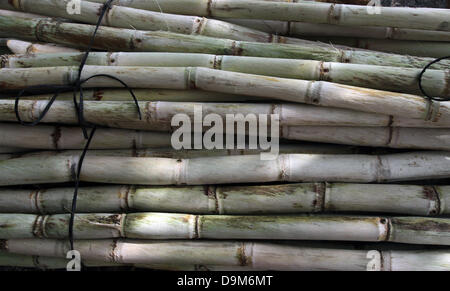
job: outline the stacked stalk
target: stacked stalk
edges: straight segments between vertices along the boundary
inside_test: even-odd
[[[336,25],[330,24],[321,24],[302,22],[290,22],[244,19],[227,19],[228,22],[234,23],[239,25],[256,29],[270,33],[287,36],[300,37],[352,37],[361,38],[382,39],[420,41],[429,41],[450,42],[450,33],[443,31],[436,31],[390,27],[351,26]]]
[[[72,149],[83,149],[86,144],[86,140],[83,135],[82,129],[78,127],[44,126],[40,125],[35,127],[26,127],[16,124],[9,124],[5,123],[0,125],[0,143],[2,147],[17,147],[25,149],[49,149],[53,150]],[[91,141],[90,149],[119,149],[150,148],[167,147],[171,146],[171,135],[167,133],[114,129],[100,128],[96,132],[96,138]],[[91,129],[87,129],[89,133]]]
[[[450,245],[450,218],[396,217],[323,215],[256,216],[222,215],[199,215],[176,213],[145,213],[113,214],[103,213],[75,214],[73,238],[81,239],[129,238],[136,239],[254,239],[277,240],[320,240],[343,241],[367,241],[372,242],[387,241],[400,243]],[[69,214],[38,215],[30,214],[0,214],[0,239],[42,238],[65,239],[68,235]]]
[[[138,101],[162,101],[185,102],[243,102],[256,101],[261,99],[257,97],[215,92],[196,90],[181,90],[159,89],[132,89]],[[131,96],[128,90],[124,89],[87,89],[83,90],[83,99],[87,101],[130,101]],[[50,100],[55,94],[39,94],[41,95],[22,96],[20,100]],[[57,100],[64,101],[73,101],[73,92],[64,92],[59,94]],[[15,94],[11,94],[1,97],[10,100],[18,95]],[[79,101],[79,93],[76,93],[77,99]]]
[[[354,182],[367,183],[372,182],[416,180],[450,178],[450,160],[448,152],[412,152],[408,153],[383,155],[349,155],[283,154],[262,160],[260,155],[251,155],[195,158],[187,159],[88,156],[83,163],[83,170],[80,176],[80,181],[103,183],[149,185],[193,185],[239,183],[256,183],[282,181],[287,182],[311,181],[316,182],[326,181],[335,182]],[[4,186],[29,184],[60,183],[74,181],[73,169],[78,166],[78,156],[61,156],[41,157],[25,157],[0,161],[0,185]]]
[[[447,56],[450,49],[450,42],[434,41],[423,42],[415,41],[393,40],[384,40],[365,38],[334,37],[310,37],[307,39],[333,44],[338,46],[343,45],[352,47],[398,54],[439,58]]]
[[[215,113],[225,120],[227,114],[241,114],[245,116],[250,114],[261,115],[278,114],[280,126],[348,126],[355,127],[359,126],[374,127],[407,127],[430,128],[450,128],[450,121],[440,120],[434,122],[417,119],[412,119],[357,111],[345,109],[288,103],[239,103],[232,105],[225,103],[177,102],[149,101],[139,101],[140,112],[147,118],[139,119],[134,101],[105,101],[101,102],[87,101],[84,104],[84,118],[89,122],[110,127],[166,131],[172,128],[171,120],[178,114],[185,114],[190,117],[192,123],[203,123],[203,119],[199,121],[195,113],[204,115]],[[77,119],[73,102],[67,101],[55,101],[42,122],[51,123],[76,124]],[[24,100],[19,103],[18,110],[22,120],[27,122],[34,121],[43,111],[49,101],[45,100]],[[0,121],[13,122],[17,120],[15,113],[14,100],[0,99]]]
[[[89,261],[142,264],[191,265],[210,265],[229,267],[245,267],[256,270],[367,270],[376,265],[375,270],[449,270],[448,255],[448,250],[425,251],[381,251],[373,250],[369,259],[367,250],[356,250],[276,244],[272,243],[240,241],[157,241],[127,240],[120,239],[116,240],[83,240],[75,241],[75,248],[80,251],[82,257]],[[65,258],[69,246],[67,242],[58,240],[18,239],[4,241],[1,245],[6,252],[22,254]],[[388,260],[391,264],[381,264]]]
[[[450,150],[449,132],[447,128],[440,129],[436,128],[432,129],[421,128],[389,127],[309,126],[283,126],[277,137],[290,140],[342,144],[346,145],[414,149]],[[0,124],[0,136],[4,137],[0,142],[0,147],[15,147],[34,149],[52,149],[56,150],[71,149],[82,149],[86,142],[81,129],[76,127],[42,126],[35,128],[27,128],[14,124]],[[172,145],[172,135],[168,132],[146,131],[111,129],[100,129],[98,133],[98,139],[92,142],[91,149],[116,149],[162,147]],[[177,137],[173,140],[178,141],[182,137],[191,136],[191,132],[186,132],[194,127],[184,127],[177,130]],[[203,129],[206,135],[221,131],[228,132],[226,127],[215,127],[207,130]],[[250,139],[254,141],[263,139],[257,132],[247,132]],[[237,133],[236,140],[245,139],[245,133]],[[223,145],[219,145],[215,148],[222,149]],[[203,140],[203,135],[199,132],[199,136]],[[164,123],[158,126],[163,127]]]
[[[450,118],[450,108],[447,102],[435,102],[431,104],[427,100],[420,96],[362,88],[322,81],[314,81],[298,80],[216,70],[199,67],[131,67],[100,66],[85,66],[80,77],[84,79],[96,74],[109,74],[119,78],[131,87],[144,88],[177,89],[177,90],[196,89],[208,91],[255,96],[273,99],[332,107],[345,108],[360,111],[400,116],[417,119],[447,122]],[[78,74],[78,67],[46,67],[42,68],[0,69],[0,88],[4,89],[15,90],[45,83],[55,85],[69,85],[76,81]],[[121,83],[107,78],[102,77],[89,80],[83,85],[86,87],[122,87]],[[447,86],[441,83],[436,85]],[[151,74],[152,78],[147,78]]]
[[[416,29],[450,31],[448,23],[450,12],[446,9],[415,8],[401,7],[379,7],[381,13],[375,13],[365,6],[340,4],[312,3],[308,1],[295,3],[287,2],[281,2],[246,0],[213,0],[209,1],[195,0],[166,0],[159,4],[152,1],[140,0],[130,1],[118,0],[113,4],[155,11],[162,11],[169,13],[204,16],[219,18],[238,18],[293,21],[355,26],[387,26]],[[102,0],[90,0],[94,2],[102,2]]]
[[[389,185],[385,184],[317,183],[244,186],[188,186],[180,187],[136,186],[128,185],[81,187],[78,192],[77,209],[79,213],[104,213],[165,212],[201,214],[254,215],[343,212],[358,212],[393,213],[425,216],[450,215],[450,186]],[[0,189],[0,213],[56,214],[69,212],[74,188],[27,189]]]
[[[236,149],[232,150],[218,149],[177,150],[167,147],[158,147],[160,148],[141,149],[137,148],[129,149],[97,150],[90,150],[86,152],[86,156],[108,156],[131,157],[157,157],[174,158],[178,159],[183,158],[194,158],[212,156],[245,155],[252,154],[259,154],[268,150],[260,149]],[[325,154],[348,154],[370,152],[370,150],[364,148],[332,144],[302,142],[291,144],[279,144],[279,153]],[[80,154],[78,150],[40,151],[32,151],[22,148],[11,149],[6,147],[3,154],[0,153],[0,160],[4,160],[21,157],[36,156],[50,156],[55,155],[68,156]]]
[[[107,53],[95,52],[90,54],[87,60],[87,65],[104,66],[139,66],[162,67],[204,67],[212,69],[286,78],[309,80],[321,80],[356,86],[383,90],[396,91],[413,94],[420,94],[417,79],[422,69],[378,66],[304,60],[232,56],[225,56],[202,54],[160,53]],[[84,55],[80,53],[56,53],[50,54],[27,56],[3,56],[2,66],[6,68],[20,68],[66,66],[76,66]],[[427,70],[423,78],[423,87],[430,94],[437,97],[450,97],[448,72],[439,70]]]
[[[97,49],[120,51],[142,51],[200,53],[206,53],[224,55],[235,55],[303,59],[309,59],[334,62],[359,63],[364,64],[407,67],[423,67],[430,62],[433,58],[413,57],[368,51],[358,51],[335,48],[321,47],[307,45],[273,44],[238,41],[200,36],[179,34],[161,31],[157,32],[115,28],[100,26],[93,47]],[[15,17],[0,12],[0,35],[8,34],[8,37],[23,38],[48,42],[79,48],[88,47],[95,26],[83,24],[63,23],[45,19],[26,19]],[[437,69],[447,69],[450,61],[445,60],[433,67]]]
[[[65,47],[53,44],[46,44],[32,43],[24,41],[16,40],[12,39],[7,41],[6,46],[15,54],[34,54],[49,53],[72,52],[79,52],[79,50]]]

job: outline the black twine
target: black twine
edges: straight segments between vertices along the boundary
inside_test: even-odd
[[[21,125],[28,126],[34,126],[40,123],[46,115],[56,99],[63,90],[73,89],[73,100],[78,120],[78,124],[82,130],[84,138],[88,140],[87,141],[79,158],[77,168],[75,179],[75,185],[69,223],[69,238],[71,250],[74,250],[73,228],[76,209],[77,199],[80,180],[80,175],[84,159],[90,144],[93,138],[97,128],[96,124],[92,124],[85,121],[83,112],[84,108],[83,103],[84,99],[82,85],[91,79],[98,77],[103,77],[115,80],[123,85],[129,92],[133,99],[138,111],[138,115],[141,121],[142,117],[141,112],[137,98],[130,87],[125,82],[114,76],[106,74],[99,74],[93,75],[81,81],[81,74],[93,45],[94,45],[95,37],[100,26],[103,18],[106,13],[111,7],[111,2],[114,0],[107,0],[103,5],[94,31],[88,46],[79,66],[77,79],[73,84],[64,86],[54,85],[44,85],[30,86],[21,90],[15,100],[15,105],[14,110],[18,121]],[[36,89],[50,89],[56,91],[37,119],[31,122],[24,122],[21,118],[19,112],[19,102],[24,93],[30,90],[34,90]],[[91,127],[92,130],[88,136],[86,127]],[[77,92],[79,92],[79,104],[77,101]]]
[[[432,61],[425,66],[419,75],[418,80],[419,89],[424,96],[424,98],[428,99],[430,102],[437,101],[450,101],[450,98],[438,97],[433,97],[428,94],[427,93],[424,89],[422,85],[422,81],[424,73],[434,64],[439,62],[442,60],[446,59],[450,59],[450,56],[444,56],[446,57],[441,57],[436,59],[433,61]],[[429,111],[430,109],[433,106],[429,106]]]

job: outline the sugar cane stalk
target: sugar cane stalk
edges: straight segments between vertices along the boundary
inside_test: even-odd
[[[139,187],[128,185],[81,187],[78,192],[77,211],[81,213],[162,212],[188,212],[194,214],[284,214],[307,213],[336,212],[378,212],[428,216],[450,214],[450,186],[427,186],[376,184],[314,183],[304,183],[302,184],[292,184],[253,186],[209,186],[155,187],[143,186]],[[0,190],[0,213],[18,213],[49,214],[68,213],[73,195],[73,188],[27,189],[6,189]]]
[[[433,122],[416,119],[410,119],[344,109],[314,106],[310,105],[285,103],[239,103],[232,105],[228,103],[171,102],[151,101],[139,101],[141,111],[147,118],[140,120],[137,115],[134,101],[105,101],[101,102],[87,101],[84,104],[84,114],[86,121],[93,123],[111,127],[138,129],[149,129],[166,131],[171,129],[171,120],[177,114],[187,114],[193,123],[203,123],[194,116],[194,111],[196,107],[201,109],[202,115],[212,113],[217,114],[225,120],[227,114],[241,114],[245,116],[249,114],[262,115],[278,114],[280,126],[298,126],[302,125],[331,126],[353,126],[386,127],[390,126],[399,127],[437,127],[450,128],[450,122]],[[55,101],[42,122],[54,123],[77,124],[77,119],[73,102],[67,101]],[[24,100],[19,103],[18,110],[22,120],[29,122],[35,120],[36,116],[41,115],[48,101],[44,100]],[[13,100],[0,99],[0,121],[18,121],[15,113]],[[296,130],[296,128],[286,128],[286,133],[289,137],[289,130]]]
[[[385,40],[365,38],[333,37],[313,37],[315,36],[307,38],[316,41],[321,41],[338,45],[343,45],[351,47],[368,49],[369,50],[408,55],[440,58],[447,56],[450,49],[450,43],[441,41],[428,41],[424,42],[418,41],[390,40]]]
[[[282,129],[280,136],[283,138],[293,140],[304,140],[316,142],[322,142],[363,146],[398,148],[421,149],[450,150],[450,130],[446,129],[404,128],[406,127],[348,127],[326,126],[287,126]]]
[[[133,92],[138,100],[143,101],[162,101],[195,102],[240,102],[261,100],[257,97],[240,95],[197,90],[181,90],[159,89],[133,89]],[[122,89],[111,89],[104,88],[100,89],[89,89],[83,90],[83,98],[87,101],[130,101],[130,95],[128,90]],[[22,96],[20,100],[50,100],[55,94],[39,94],[41,95]],[[73,100],[73,92],[63,92],[58,95],[58,100]],[[1,98],[15,98],[18,94],[10,94]],[[79,93],[77,93],[77,99],[79,99]]]
[[[199,149],[195,150],[183,149],[177,150],[167,147],[161,147],[159,148],[152,148],[148,149],[144,148],[121,149],[109,150],[88,150],[85,155],[92,156],[108,156],[131,157],[151,157],[182,158],[192,158],[212,156],[244,155],[253,154],[257,154],[266,151],[261,149]],[[344,145],[302,142],[295,142],[297,143],[287,144],[283,143],[279,145],[279,153],[285,153],[321,154],[352,154],[371,153],[371,149]],[[0,154],[0,160],[5,160],[13,158],[32,156],[46,156],[59,155],[66,156],[79,154],[79,150],[40,151],[32,151],[22,148],[0,148],[0,153],[2,150],[6,153]],[[378,154],[388,151],[390,149],[375,149]]]
[[[428,30],[387,27],[355,26],[348,26],[328,24],[322,24],[302,22],[275,21],[246,19],[228,19],[225,21],[232,23],[270,33],[281,35],[299,37],[311,37],[315,36],[324,37],[353,37],[379,39],[405,40],[418,41],[435,41],[450,42],[450,33],[445,31],[432,31]]]
[[[331,107],[345,108],[360,111],[400,116],[416,119],[440,120],[444,121],[450,120],[450,106],[445,102],[436,102],[430,105],[428,101],[419,96],[350,86],[323,81],[310,81],[271,77],[210,69],[199,67],[126,67],[98,66],[85,66],[81,75],[82,80],[98,73],[114,75],[132,87],[145,88],[176,89],[180,90],[197,89],[208,91],[256,96],[293,102],[306,103]],[[44,83],[58,85],[69,85],[74,82],[78,74],[78,67],[45,67],[40,68],[0,69],[0,88],[13,90]],[[123,85],[111,79],[102,77],[89,80],[83,85],[86,87],[119,87]],[[152,78],[147,78],[151,74]]]
[[[66,269],[69,261],[70,260],[63,258],[25,255],[10,253],[4,251],[0,251],[0,266],[5,266],[27,268],[34,268],[43,270],[62,269]],[[109,267],[126,266],[126,264],[121,264],[106,262],[87,262],[83,261],[83,264],[88,267]]]
[[[67,269],[69,260],[64,258],[38,256],[24,255],[11,253],[0,251],[0,266],[8,267],[31,268],[45,270]],[[227,266],[181,265],[159,264],[123,264],[111,262],[103,262],[83,261],[83,265],[87,267],[131,267],[164,270],[193,271],[238,271],[253,270],[251,267],[241,266]]]
[[[167,147],[160,147],[147,149],[143,148],[104,150],[88,150],[86,153],[87,156],[108,156],[131,157],[151,157],[182,158],[192,158],[212,156],[245,155],[261,153],[267,151],[260,149],[201,149],[193,150],[185,149],[177,150]],[[325,154],[358,154],[372,152],[367,148],[362,148],[342,145],[304,142],[298,142],[290,144],[279,144],[279,153]],[[28,151],[22,148],[14,148],[8,151],[9,153],[0,155],[0,160],[4,160],[14,158],[32,156],[48,156],[57,155],[66,156],[79,154],[79,150],[40,151]],[[383,152],[383,149],[377,149],[376,152],[379,153]],[[386,153],[389,149],[384,149]]]
[[[79,50],[72,48],[64,47],[59,45],[53,44],[44,44],[34,43],[18,40],[11,39],[7,41],[7,47],[15,54],[40,54],[45,53],[45,54],[49,53],[74,52],[79,52]]]
[[[306,60],[229,56],[223,56],[203,54],[157,53],[112,53],[94,52],[89,55],[87,65],[110,66],[140,66],[163,67],[201,67],[252,74],[307,80],[322,80],[361,87],[415,94],[421,94],[417,83],[417,79],[421,69],[406,68],[325,62]],[[50,54],[27,56],[20,55],[2,56],[2,66],[8,68],[16,68],[66,66],[76,66],[80,61],[84,54],[76,53],[57,53]],[[422,83],[425,90],[433,96],[450,97],[448,86],[449,81],[445,71],[427,70]]]
[[[206,53],[224,55],[235,55],[299,59],[309,59],[334,62],[359,63],[365,64],[408,67],[423,67],[434,59],[428,58],[414,57],[367,51],[342,50],[337,48],[333,49],[308,45],[276,44],[237,41],[193,35],[186,35],[160,31],[156,32],[114,28],[101,26],[98,31],[93,47],[99,49],[115,51],[140,51]],[[60,23],[45,19],[24,19],[3,14],[0,10],[0,34],[8,37],[23,38],[59,44],[79,48],[88,46],[95,26],[86,24]],[[437,69],[447,69],[450,61],[444,60],[433,67]]]
[[[437,128],[429,129],[421,128],[389,127],[308,126],[283,126],[279,134],[280,138],[299,141],[307,141],[362,146],[416,149],[450,150],[449,134],[450,129],[446,128],[441,129]],[[4,136],[4,139],[0,140],[0,145],[8,147],[13,146],[34,149],[74,149],[81,148],[86,141],[83,138],[82,131],[78,128],[43,127],[27,129],[17,124],[0,124],[0,137]],[[102,129],[98,139],[92,146],[93,149],[112,149],[158,147],[171,145],[171,139],[175,138],[169,132],[165,133],[111,129]],[[170,124],[165,123],[155,124],[151,127],[154,129],[170,131]],[[184,130],[192,130],[192,126],[186,125],[182,128],[176,130],[184,137],[192,133]],[[230,128],[214,126],[210,133],[219,131],[225,134],[229,133]],[[142,128],[139,124],[128,122],[122,127]],[[262,134],[256,131],[247,133],[255,139],[261,138]],[[210,129],[202,128],[207,134]],[[239,137],[247,134],[238,132]],[[202,132],[198,132],[199,136],[203,139]],[[236,124],[246,124],[241,121]],[[131,140],[121,140],[126,137]],[[256,121],[252,126],[257,127]],[[116,126],[121,122],[115,122]]]
[[[334,24],[354,26],[389,26],[403,28],[450,31],[448,23],[450,13],[447,9],[396,7],[377,7],[380,13],[374,13],[374,8],[369,9],[365,6],[341,4],[313,3],[306,1],[297,3],[244,0],[214,0],[210,1],[192,0],[163,0],[160,7],[154,1],[140,0],[129,1],[125,0],[116,0],[114,4],[154,11],[164,11],[168,13],[193,15],[223,18],[240,18],[293,21]],[[90,0],[95,3],[103,0]]]
[[[449,270],[448,255],[448,250],[428,251],[373,251],[370,257],[367,250],[354,250],[297,246],[258,242],[230,241],[175,241],[127,240],[120,239],[116,240],[82,240],[75,241],[75,249],[79,251],[83,260],[131,264],[202,265],[235,266],[242,266],[257,270],[366,270],[375,266],[379,266],[374,270]],[[65,241],[57,240],[27,239],[14,239],[1,242],[1,248],[12,253],[46,256],[65,258],[70,245]],[[390,264],[384,264],[380,262],[390,260]]]
[[[74,238],[81,239],[126,238],[143,239],[229,239],[306,240],[361,241],[386,241],[415,244],[425,244],[450,245],[450,218],[396,217],[343,216],[331,215],[301,215],[279,216],[199,215],[172,213],[141,213],[115,214],[93,213],[91,214],[76,214],[74,225]],[[0,239],[29,238],[49,238],[60,239],[67,238],[69,218],[69,214],[58,214],[41,216],[32,214],[0,214]]]
[[[356,216],[320,215],[251,216],[229,215],[199,215],[175,213],[147,213],[112,214],[102,213],[76,214],[74,224],[74,238],[81,239],[127,238],[138,239],[253,239],[276,240],[321,240],[344,241],[388,241],[401,243],[420,244],[450,245],[450,218],[400,217]],[[65,239],[68,234],[69,214],[38,215],[30,214],[0,214],[0,239],[29,238],[42,238]]]
[[[2,123],[0,126],[0,143],[2,147],[19,147],[25,149],[83,149],[86,143],[86,139],[84,137],[81,129],[77,127],[71,127],[49,126],[26,127],[16,124],[10,124]],[[126,130],[99,128],[96,133],[96,137],[92,141],[89,149],[107,149],[148,148],[169,147],[171,144],[171,137],[169,133]]]
[[[433,122],[416,119],[411,119],[380,114],[368,113],[345,109],[286,103],[269,104],[265,103],[239,103],[232,105],[228,103],[217,103],[142,101],[138,103],[142,112],[147,118],[140,120],[137,115],[134,101],[105,101],[101,102],[88,101],[84,102],[84,113],[86,121],[110,127],[166,131],[171,129],[171,120],[177,114],[187,114],[193,123],[203,123],[195,117],[194,110],[199,107],[202,114],[216,113],[225,120],[227,114],[241,114],[245,116],[249,114],[262,115],[279,114],[279,124],[287,127],[283,129],[286,136],[296,137],[294,133],[299,130],[298,126],[304,125],[309,126],[346,126],[391,127],[450,128],[450,122],[445,120]],[[77,119],[73,102],[67,101],[55,101],[42,122],[54,123],[77,124]],[[48,101],[44,100],[24,100],[19,103],[18,110],[22,120],[29,122],[35,120],[37,116],[41,115]],[[0,99],[0,121],[17,121],[14,108],[14,100]]]
[[[374,182],[450,178],[450,159],[447,152],[412,152],[408,153],[373,156],[365,155],[328,155],[284,154],[279,155],[274,159],[261,159],[260,155],[253,155],[197,158],[187,159],[119,157],[110,157],[88,156],[84,161],[80,181],[104,183],[145,185],[195,185],[237,183],[255,183],[280,181],[291,182],[319,182],[323,181],[338,182]],[[77,165],[79,156],[54,156],[50,157],[25,157],[0,161],[0,186],[69,182],[74,180],[73,170]]]
[[[204,122],[194,117],[194,108],[201,108],[203,114],[213,113],[221,116],[224,121],[227,114],[241,114],[245,116],[249,114],[262,115],[279,114],[279,125],[331,125],[354,126],[360,125],[373,126],[387,126],[392,123],[389,116],[343,109],[321,107],[309,105],[284,103],[280,104],[252,103],[239,103],[235,104],[223,103],[163,102],[139,101],[141,112],[146,117],[139,121],[134,102],[102,101],[104,102],[88,101],[84,103],[84,116],[86,121],[105,126],[123,128],[170,131],[172,127],[170,122],[176,114],[185,114],[189,116],[193,123]],[[42,122],[54,123],[77,124],[77,119],[73,102],[67,101],[55,101]],[[24,121],[32,121],[42,113],[48,101],[38,101],[24,100],[19,103],[19,114]],[[17,121],[14,109],[14,101],[0,99],[0,121]],[[424,125],[450,127],[450,123],[428,123],[424,121],[419,121]]]

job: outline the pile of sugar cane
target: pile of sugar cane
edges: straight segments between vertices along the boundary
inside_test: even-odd
[[[98,127],[82,165],[74,224],[75,248],[85,266],[126,266],[170,270],[450,270],[450,172],[450,101],[450,59],[443,59],[424,72],[421,87],[436,100],[426,99],[418,85],[421,70],[436,58],[450,54],[450,9],[379,7],[309,1],[261,0],[115,0],[103,19],[80,79],[104,73],[118,78],[134,90],[143,118],[138,117],[136,106],[121,84],[109,78],[94,78],[84,83],[84,120]],[[67,267],[69,222],[79,157],[87,141],[79,125],[72,92],[61,92],[38,126],[22,126],[16,116],[29,123],[44,113],[54,93],[29,89],[16,105],[15,98],[21,90],[40,85],[69,86],[77,80],[79,65],[92,37],[104,0],[77,1],[61,0],[0,0],[1,69],[0,83],[0,265],[55,269]],[[176,150],[172,148],[173,116],[182,113],[191,116],[196,107],[224,118],[229,114],[278,114],[281,144],[276,159],[261,159],[262,149],[216,149]],[[329,1],[361,4],[368,1]]]

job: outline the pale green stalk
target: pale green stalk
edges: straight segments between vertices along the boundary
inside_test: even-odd
[[[69,127],[41,125],[33,127],[25,126],[18,124],[14,124],[0,123],[0,147],[9,147],[22,148],[23,150],[38,149],[56,150],[71,149],[83,149],[87,141],[84,137],[81,127]],[[90,145],[89,149],[123,149],[171,147],[171,137],[170,133],[154,132],[116,129],[100,128],[96,132],[95,137]]]
[[[450,42],[436,41],[416,41],[394,40],[385,40],[365,38],[341,37],[317,37],[313,36],[308,38],[309,39],[326,43],[349,46],[351,47],[360,48],[376,51],[406,55],[440,58],[449,55],[450,47]]]
[[[323,181],[336,182],[358,182],[365,183],[369,182],[400,181],[450,178],[450,158],[448,152],[433,152],[411,152],[398,154],[378,155],[339,155],[299,154],[281,154],[275,157],[268,155],[252,155],[194,158],[190,159],[152,158],[138,157],[109,157],[89,156],[85,158],[79,181],[103,183],[147,185],[195,185],[237,183],[256,183],[282,181],[287,182],[319,182]],[[79,156],[45,156],[43,157],[25,157],[0,161],[0,186],[69,182],[74,180],[73,169],[77,167]]]
[[[228,215],[199,215],[175,213],[147,213],[111,214],[105,213],[75,214],[73,234],[75,239],[94,239],[117,238],[148,239],[252,239],[275,240],[320,240],[343,241],[386,241],[402,243],[419,244],[450,245],[450,219],[444,218],[398,217],[321,215],[298,215],[272,216],[260,215],[250,216]],[[69,214],[38,215],[30,214],[0,214],[0,239],[43,238],[63,239],[68,238]]]
[[[132,89],[138,101],[167,101],[190,102],[236,102],[255,101],[261,98],[256,97],[233,94],[196,90],[181,90],[159,89]],[[128,101],[132,100],[129,91],[125,89],[87,89],[83,90],[83,98],[87,101]],[[20,100],[50,100],[55,94],[41,94],[41,95],[22,96]],[[57,100],[61,101],[66,100],[73,100],[73,92],[64,92],[59,94]],[[17,94],[12,94],[4,98],[15,98]],[[77,100],[79,97],[79,93],[77,93]]]
[[[132,264],[189,265],[195,265],[249,268],[255,270],[323,270],[399,270],[450,270],[448,257],[450,253],[447,249],[434,251],[418,250],[399,251],[395,250],[378,251],[375,247],[371,253],[367,250],[353,250],[328,247],[301,246],[289,244],[280,244],[249,241],[177,241],[127,240],[119,239],[117,240],[87,240],[75,241],[75,249],[79,251],[83,260]],[[24,239],[2,241],[0,247],[12,253],[46,256],[65,258],[70,246],[67,241],[56,240]],[[389,259],[390,264],[381,264]]]
[[[325,37],[354,37],[378,39],[406,40],[415,41],[435,41],[450,42],[450,32],[438,31],[389,27],[352,26],[348,26],[329,24],[323,24],[300,22],[276,21],[248,19],[227,19],[226,21],[247,27],[270,33],[287,36],[300,37],[312,37],[316,36]]]
[[[450,31],[449,21],[450,13],[447,9],[423,8],[393,7],[371,7],[356,5],[321,3],[301,2],[296,3],[246,0],[165,0],[160,3],[146,0],[116,0],[113,4],[155,11],[163,11],[167,13],[194,15],[221,18],[237,18],[294,21],[345,25],[354,26],[389,26],[403,28]],[[95,3],[103,0],[90,0]]]
[[[79,50],[71,48],[65,47],[59,45],[46,43],[48,44],[33,43],[19,40],[11,39],[7,41],[7,46],[12,53],[17,54],[50,54],[64,52],[79,52]]]
[[[202,123],[204,120],[197,120],[194,113],[195,109],[204,116],[210,113],[215,113],[225,121],[228,114],[239,115],[264,115],[279,114],[279,126],[294,126],[294,128],[287,127],[283,129],[284,135],[289,136],[293,132],[297,130],[297,126],[313,126],[396,127],[441,128],[450,128],[450,122],[444,120],[435,122],[362,112],[344,109],[287,103],[238,103],[234,104],[226,103],[176,102],[152,101],[138,101],[141,113],[148,118],[139,119],[135,103],[131,101],[85,101],[84,106],[84,116],[86,121],[97,124],[110,127],[164,131],[169,131],[173,129],[171,122],[177,114],[186,114],[190,119],[191,123]],[[55,101],[42,122],[51,123],[78,124],[73,102],[69,101]],[[22,100],[17,109],[22,120],[29,122],[33,121],[42,114],[49,101],[45,100]],[[15,101],[7,99],[0,99],[0,121],[15,122],[17,118],[15,112]],[[260,122],[255,121],[255,126]]]
[[[450,214],[450,186],[431,186],[371,184],[314,183],[243,186],[189,186],[179,187],[135,186],[127,185],[82,187],[78,188],[77,212],[81,213],[162,212],[186,212],[194,214],[259,214],[287,214],[333,212],[372,212],[397,213],[411,215],[429,216]],[[46,214],[69,213],[74,189],[70,188],[31,189],[6,189],[0,190],[0,213],[25,213]]]

